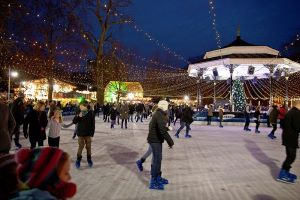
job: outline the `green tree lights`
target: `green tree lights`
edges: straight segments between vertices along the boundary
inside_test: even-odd
[[[241,81],[241,80],[238,79],[234,81],[233,86],[233,92],[232,90],[233,100],[234,110],[237,111],[244,111],[246,103],[246,97],[243,84]]]
[[[126,83],[117,81],[111,81],[108,86],[108,90],[106,91],[105,100],[107,102],[119,102],[120,98],[120,97],[124,96],[127,92],[127,87]]]

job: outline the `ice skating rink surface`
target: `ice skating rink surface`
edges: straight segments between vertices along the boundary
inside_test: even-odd
[[[184,138],[185,128],[180,134],[180,139],[173,137],[180,123],[176,123],[174,130],[169,132],[175,143],[173,150],[169,148],[164,142],[162,168],[163,176],[169,180],[170,184],[165,186],[165,191],[157,191],[148,189],[148,184],[150,177],[151,155],[145,163],[143,172],[139,172],[135,163],[149,147],[146,141],[147,136],[149,119],[138,123],[128,123],[128,129],[122,129],[117,125],[112,130],[109,123],[104,123],[101,118],[96,118],[96,129],[92,144],[92,157],[94,165],[91,169],[87,166],[85,149],[83,153],[83,159],[80,170],[76,169],[74,165],[78,144],[72,137],[75,126],[62,130],[60,147],[71,155],[73,163],[71,171],[72,180],[77,183],[77,195],[72,199],[92,200],[199,200],[300,200],[300,180],[293,185],[275,181],[285,156],[285,150],[281,143],[281,129],[276,130],[277,140],[271,140],[266,137],[271,128],[261,127],[261,134],[255,134],[252,127],[252,132],[244,132],[243,127],[235,126],[225,126],[221,128],[215,125],[211,126],[200,125],[196,122],[190,126],[192,138],[188,139]],[[298,155],[291,171],[296,173],[300,178],[300,161],[299,157],[300,151],[298,150]],[[29,146],[29,142],[22,137],[20,143],[24,146]]]

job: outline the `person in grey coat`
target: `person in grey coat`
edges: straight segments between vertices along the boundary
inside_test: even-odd
[[[6,104],[5,105],[1,99],[0,100],[0,142],[0,153],[9,153],[9,151],[11,147],[11,140],[12,134],[16,125],[16,123],[12,114],[10,110]]]

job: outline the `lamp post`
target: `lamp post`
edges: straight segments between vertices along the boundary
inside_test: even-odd
[[[216,101],[216,82],[214,81],[213,85],[214,83],[214,101],[213,102],[215,107]]]
[[[197,71],[198,78],[197,83],[197,110],[200,110],[200,106],[202,105],[202,100],[201,87],[202,83],[203,69],[202,68],[198,70],[200,71]]]
[[[288,81],[289,77],[287,73],[285,76],[286,83],[285,88],[285,100],[286,106],[288,106],[288,102],[289,101],[288,97],[289,99],[288,94]]]
[[[8,94],[6,95],[8,95],[7,99],[9,102],[10,98],[10,87],[11,77],[17,77],[18,76],[18,72],[12,71],[11,70],[9,66],[8,80]]]
[[[233,75],[234,67],[233,65],[229,65],[230,77],[230,110],[231,112],[235,111],[233,109],[233,97],[232,93],[233,87]]]
[[[275,65],[270,65],[269,67],[270,73],[269,77],[270,91],[269,104],[270,106],[273,105],[273,84],[272,86],[273,80],[274,66]]]

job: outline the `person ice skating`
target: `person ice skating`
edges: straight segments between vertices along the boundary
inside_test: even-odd
[[[219,108],[219,127],[222,128],[223,128],[222,122],[223,122],[224,111],[222,107],[220,105]]]
[[[106,103],[103,107],[103,119],[105,123],[107,121],[110,122],[109,118],[109,114],[111,107],[109,103]]]
[[[168,184],[169,183],[167,179],[163,178],[162,179],[161,173],[162,174],[161,168],[162,156],[162,143],[166,140],[170,148],[172,148],[174,144],[173,140],[172,139],[168,133],[168,128],[166,127],[168,120],[167,118],[168,102],[164,100],[161,100],[158,104],[158,108],[153,115],[149,125],[149,133],[147,139],[147,140],[151,147],[153,155],[153,160],[151,168],[151,177],[149,187],[150,189],[163,190],[164,188],[164,184]]]
[[[286,105],[284,104],[285,105],[281,105],[279,109],[279,113],[278,118],[280,120],[279,124],[280,122],[280,128],[283,129],[284,123],[285,115],[287,111],[286,109]]]
[[[257,106],[254,114],[255,122],[256,124],[255,133],[260,133],[259,129],[260,123],[260,106]]]
[[[137,166],[139,170],[139,171],[143,171],[143,164],[146,160],[152,153],[152,149],[150,145],[149,145],[147,150],[143,156],[137,161],[136,162]],[[172,130],[174,129],[170,126],[169,125],[168,130],[172,131],[170,130]]]
[[[249,104],[246,104],[244,113],[245,117],[245,121],[244,130],[247,131],[251,131],[250,127],[249,129],[250,120],[250,116],[251,106],[252,106],[250,102]]]
[[[48,145],[54,147],[59,147],[60,137],[60,132],[62,127],[66,128],[67,127],[72,125],[73,123],[69,125],[65,125],[63,124],[63,120],[62,116],[61,111],[57,109],[57,110],[54,111],[53,115],[49,121],[47,127],[49,128],[48,137]]]
[[[294,107],[286,113],[284,126],[282,136],[282,143],[285,147],[286,151],[286,158],[282,165],[282,167],[279,173],[277,180],[289,183],[294,183],[296,179],[297,181],[297,177],[296,175],[291,173],[290,171],[292,163],[295,161],[296,157],[297,148],[299,148],[299,143],[300,121],[300,101],[296,101],[295,103],[294,101]]]
[[[95,128],[95,118],[94,114],[92,110],[88,110],[87,105],[88,107],[88,102],[84,101],[80,103],[80,109],[81,111],[79,115],[73,120],[76,125],[78,122],[77,132],[78,140],[78,144],[77,159],[75,164],[76,168],[80,168],[80,165],[82,157],[82,152],[84,147],[86,148],[87,152],[87,160],[89,167],[93,167],[93,164],[91,156],[91,151],[92,137],[94,136]]]
[[[0,153],[0,199],[3,200],[11,199],[13,194],[17,193],[19,189],[19,181],[17,175],[17,165],[15,161],[14,156],[13,154]]]
[[[136,162],[137,166],[140,171],[143,171],[143,164],[146,160],[152,153],[152,149],[150,143],[148,147],[148,148],[144,155],[137,161]]]
[[[193,118],[192,117],[194,113],[190,107],[188,106],[186,106],[183,110],[182,117],[181,115],[180,125],[181,125],[179,129],[177,131],[175,135],[175,137],[179,138],[179,134],[181,130],[185,127],[186,127],[186,133],[185,137],[187,138],[191,138],[193,136],[189,135],[189,131],[192,129],[190,129],[190,125],[193,121]]]
[[[11,137],[16,124],[15,120],[10,110],[7,105],[3,103],[1,92],[0,95],[0,137],[0,153],[9,153],[11,146]]]
[[[46,129],[48,121],[46,112],[45,111],[45,103],[40,101],[39,103],[38,101],[34,108],[26,117],[24,121],[23,128],[24,135],[27,139],[29,133],[29,139],[31,145],[31,149],[35,148],[36,147],[36,143],[38,143],[38,146],[44,146],[44,140],[46,140]],[[28,124],[29,126],[29,132],[28,131]]]
[[[143,121],[143,116],[144,108],[144,104],[143,103],[139,103],[136,107],[136,112],[137,112],[136,116],[137,116],[136,122],[140,121],[138,120],[140,119],[142,123]]]
[[[129,113],[128,122],[132,121],[130,122],[133,122],[133,115],[135,110],[135,106],[131,103],[129,105],[129,111],[128,115]]]
[[[268,137],[272,139],[276,139],[277,137],[274,135],[276,130],[277,130],[277,120],[279,113],[277,105],[274,105],[269,117],[270,117],[270,122],[273,128],[271,132],[268,136]]]
[[[122,121],[121,122],[121,127],[123,130],[124,121],[125,123],[125,129],[127,129],[127,122],[128,118],[129,108],[126,102],[122,104],[120,110],[120,117]]]
[[[211,104],[208,106],[207,121],[207,125],[211,125],[211,120],[213,116],[213,108]]]
[[[111,128],[114,128],[115,123],[116,125],[117,114],[118,116],[117,106],[114,104],[109,113],[110,113],[111,124]]]
[[[80,110],[79,106],[76,106],[75,111],[75,115],[72,121],[74,125],[74,119],[79,116],[80,112]],[[78,124],[75,124],[75,127],[74,132],[72,138],[73,139],[75,139],[77,134],[77,132]]]
[[[17,99],[15,99],[12,105],[12,107],[11,111],[13,115],[16,122],[16,124],[15,128],[13,132],[15,145],[17,148],[21,148],[23,146],[19,143],[20,127],[24,121],[25,107],[24,102],[25,104],[24,95],[21,93],[20,93]]]
[[[168,125],[169,127],[171,123],[174,123],[174,110],[173,106],[169,106],[168,113]]]
[[[54,101],[50,101],[49,103],[48,118],[51,119],[51,118],[54,114],[54,112],[57,108],[58,110],[58,108],[55,102]]]
[[[267,127],[272,127],[270,123],[270,114],[273,108],[273,106],[269,105],[269,107],[267,113]]]
[[[182,114],[181,109],[180,105],[179,107],[178,105],[175,109],[175,114],[174,127],[178,119],[180,119]]]
[[[23,148],[18,151],[15,156],[15,160],[17,164],[17,173],[18,177],[22,184],[25,184],[27,190],[20,191],[14,195],[11,199],[15,200],[32,199],[45,199],[49,200],[60,199],[65,199],[70,198],[74,196],[76,192],[76,184],[70,182],[71,178],[70,174],[71,160],[68,154],[57,148],[49,147],[44,147],[42,148],[36,148],[31,150]]]

